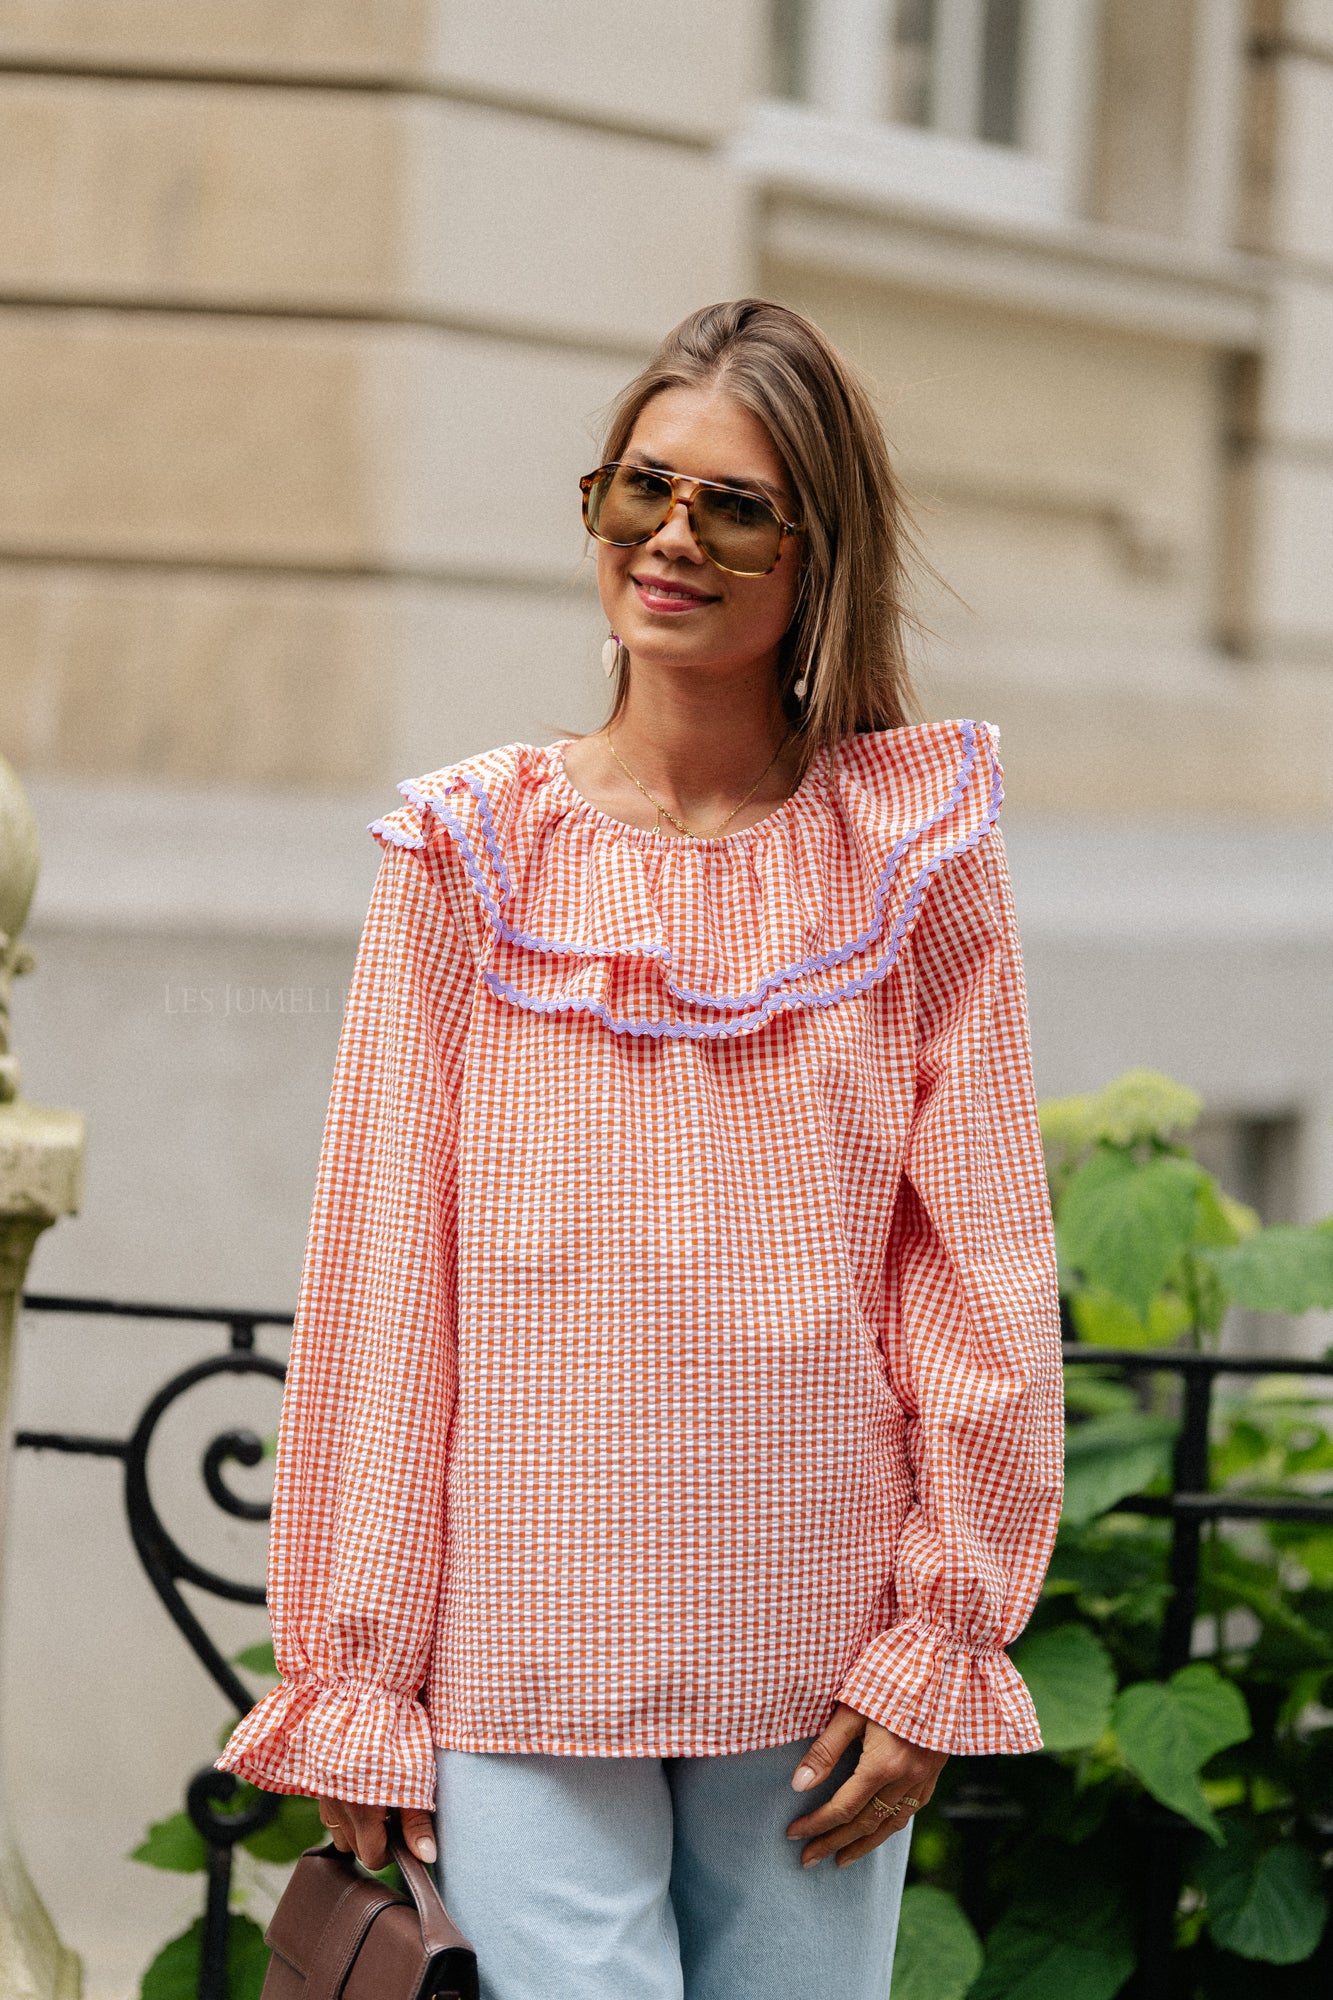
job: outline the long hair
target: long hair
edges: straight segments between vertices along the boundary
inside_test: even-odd
[[[871,399],[853,368],[819,329],[796,311],[771,301],[749,298],[702,307],[672,330],[612,406],[602,448],[602,462],[621,459],[641,412],[655,395],[672,387],[720,387],[764,424],[787,468],[804,528],[796,608],[782,645],[778,671],[784,707],[801,740],[803,766],[822,744],[834,748],[846,735],[901,726],[919,713],[907,658],[907,557],[916,555],[906,506]],[[625,673],[618,674],[611,716],[620,713],[628,692]],[[797,698],[794,686],[804,673],[809,684],[804,701]]]

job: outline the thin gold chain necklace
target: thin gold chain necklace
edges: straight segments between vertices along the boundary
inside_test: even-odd
[[[705,832],[689,827],[648,789],[619,755],[608,729],[603,731],[611,754],[623,772],[660,815],[665,818],[684,836],[694,839],[713,838],[720,834],[735,816],[747,805],[776,764],[791,738],[791,731],[785,735],[771,759],[749,790],[716,827]]]

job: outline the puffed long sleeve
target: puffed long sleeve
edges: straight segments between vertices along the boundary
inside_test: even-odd
[[[1061,1502],[1063,1428],[1055,1251],[1033,1092],[1021,958],[1003,847],[995,831],[940,871],[929,888],[910,946],[917,1010],[917,1091],[887,1257],[884,1347],[889,1378],[907,1414],[914,1501],[897,1546],[893,1577],[894,1623],[868,1644],[840,1691],[840,1698],[911,1742],[953,1753],[983,1754],[1037,1750],[1041,1740],[1030,1696],[1005,1651],[1030,1616],[1049,1558]]]
[[[456,1392],[455,1297],[456,1264],[455,1107],[472,967],[447,907],[416,855],[391,846],[383,855],[349,990],[323,1142],[278,1442],[269,1563],[269,1607],[282,1685],[259,1702],[234,1732],[219,1763],[272,1791],[334,1795],[350,1801],[430,1808],[434,1794],[433,1738],[420,1696],[434,1635],[443,1555],[445,1457]]]

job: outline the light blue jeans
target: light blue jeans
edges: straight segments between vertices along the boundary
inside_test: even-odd
[[[806,1871],[799,1864],[804,1842],[786,1839],[786,1824],[824,1801],[856,1765],[857,1744],[825,1784],[798,1795],[789,1782],[809,1739],[773,1748],[700,1758],[601,1758],[438,1751],[437,1831],[441,1890],[451,1915],[478,1952],[482,2000],[805,2000],[822,1993],[844,2000],[887,2000],[911,1825],[844,1870],[830,1856]]]

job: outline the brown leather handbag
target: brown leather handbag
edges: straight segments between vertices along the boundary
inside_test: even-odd
[[[331,1844],[308,1850],[298,1862],[264,1935],[272,1953],[261,2000],[478,2000],[477,1955],[449,1918],[428,1869],[408,1849],[396,1824],[390,1823],[390,1850],[411,1895],[406,1896],[359,1872],[354,1859]]]

